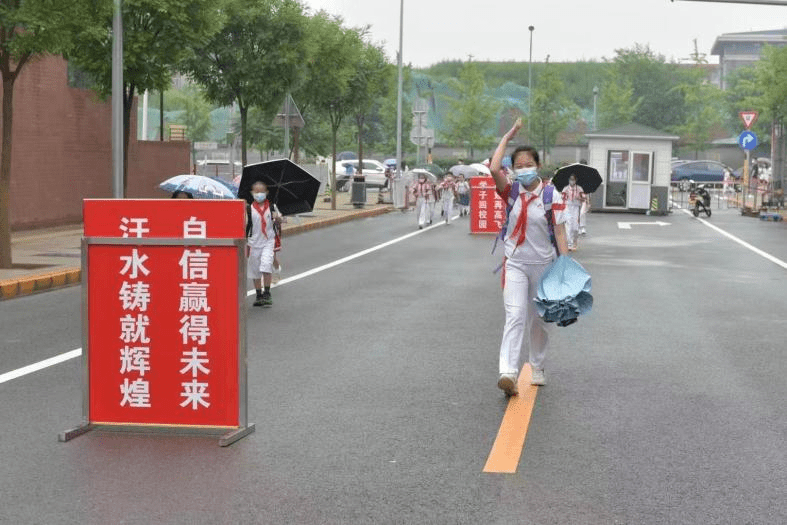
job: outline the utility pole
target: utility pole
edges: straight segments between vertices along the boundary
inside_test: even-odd
[[[398,83],[397,106],[397,126],[396,179],[400,179],[402,172],[402,109],[403,87],[402,55],[403,47],[403,8],[404,0],[400,0],[400,23],[399,38],[398,65]]]
[[[528,86],[528,117],[527,121],[528,125],[527,131],[528,135],[527,141],[531,141],[531,131],[532,109],[532,51],[533,35],[534,27],[532,25],[528,27],[530,34],[530,42],[529,63]]]
[[[124,181],[124,168],[123,164],[124,154],[123,127],[123,104],[124,100],[123,77],[123,35],[122,12],[122,0],[114,0],[113,31],[112,58],[112,120],[113,198],[124,198],[125,194]]]

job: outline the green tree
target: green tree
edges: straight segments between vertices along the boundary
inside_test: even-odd
[[[674,128],[683,122],[684,102],[682,92],[673,88],[685,82],[685,76],[675,63],[667,63],[663,55],[656,54],[648,45],[635,44],[632,48],[616,50],[616,56],[611,60],[613,81],[623,84],[628,82],[633,90],[632,100],[639,104],[633,116],[634,122],[662,130]]]
[[[565,85],[556,70],[547,69],[541,76],[533,92],[533,106],[530,116],[534,142],[541,144],[545,160],[547,154],[555,143],[558,134],[566,128],[571,119],[576,116],[577,110],[573,103],[565,94]]]
[[[460,71],[458,79],[450,79],[448,83],[452,90],[457,94],[456,98],[441,97],[447,103],[449,111],[445,118],[446,124],[445,137],[446,141],[457,146],[469,145],[470,158],[474,158],[474,148],[487,148],[494,140],[494,135],[489,131],[494,125],[501,106],[496,100],[486,94],[486,86],[483,76],[474,62],[467,61]]]
[[[79,0],[70,2],[54,2],[46,0],[4,0],[0,6],[0,75],[2,79],[2,150],[0,154],[0,268],[10,268],[12,264],[10,229],[10,217],[11,197],[10,192],[13,126],[13,100],[15,83],[25,66],[44,54],[66,54],[73,44],[74,25],[85,16],[89,7],[87,3]]]
[[[170,111],[181,111],[174,121],[186,126],[186,136],[192,144],[192,163],[196,163],[194,147],[195,142],[203,141],[210,136],[212,125],[210,113],[213,108],[205,99],[201,90],[195,85],[189,85],[180,90],[173,90],[167,93],[166,102]]]
[[[241,124],[241,148],[243,165],[247,162],[247,132],[248,112],[251,107],[258,107],[262,113],[272,119],[288,93],[296,83],[305,52],[303,41],[305,25],[305,18],[302,6],[295,0],[228,0],[223,12],[225,22],[222,28],[211,38],[203,44],[194,48],[194,52],[182,65],[181,69],[205,88],[206,98],[214,104],[226,106],[236,103],[240,112]]]
[[[321,11],[313,16],[307,25],[308,29],[306,39],[307,52],[302,80],[294,92],[299,103],[307,126],[306,133],[314,133],[313,121],[324,119],[328,124],[331,136],[332,164],[330,171],[330,188],[336,189],[335,162],[339,129],[345,118],[352,115],[353,103],[350,85],[363,48],[363,43],[357,30],[344,28],[342,19]],[[335,190],[332,194],[332,210],[336,207]]]
[[[681,137],[682,142],[693,149],[698,158],[700,151],[704,151],[710,147],[715,131],[722,127],[724,122],[723,105],[723,95],[720,89],[714,85],[705,82],[706,72],[696,68],[684,83],[672,89],[680,92],[683,96],[685,108],[684,121],[671,129]]]
[[[635,116],[639,107],[643,103],[641,98],[634,100],[634,91],[630,79],[625,79],[617,80],[611,77],[602,85],[598,102],[598,113],[599,127],[602,129],[633,122]]]
[[[131,111],[136,94],[149,90],[162,90],[170,86],[173,71],[190,52],[193,47],[198,45],[216,30],[217,10],[210,8],[215,4],[210,0],[123,0],[122,5],[123,29],[123,111],[124,147],[123,191],[125,195],[128,185],[128,152]],[[113,2],[104,1],[95,3],[95,10],[85,20],[84,29],[78,33],[77,43],[69,58],[96,81],[96,88],[102,96],[110,96],[112,92],[112,39]]]
[[[353,100],[353,112],[357,129],[359,169],[363,168],[363,150],[365,125],[373,108],[380,98],[385,96],[389,84],[386,78],[392,71],[381,47],[365,42],[361,51],[353,77],[350,82],[351,99]]]

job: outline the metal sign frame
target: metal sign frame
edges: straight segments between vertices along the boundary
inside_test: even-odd
[[[82,341],[82,423],[78,426],[60,433],[57,438],[61,442],[66,442],[92,430],[131,432],[200,435],[220,435],[219,445],[223,447],[230,445],[255,431],[255,423],[248,424],[248,383],[246,317],[247,309],[245,304],[246,290],[245,282],[247,260],[245,255],[246,239],[217,238],[196,239],[192,238],[130,238],[108,237],[82,237]],[[212,247],[236,247],[238,266],[238,377],[238,426],[205,426],[153,424],[97,423],[90,420],[90,354],[89,339],[90,329],[88,316],[89,308],[89,281],[86,277],[89,270],[88,248],[93,245],[156,246]]]

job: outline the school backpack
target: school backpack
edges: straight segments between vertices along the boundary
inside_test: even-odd
[[[554,231],[554,225],[552,207],[553,196],[555,188],[551,183],[544,183],[541,198],[544,206],[546,219],[551,242],[559,256],[559,252]],[[505,241],[511,212],[520,194],[520,183],[517,181],[513,181],[506,205],[506,217],[499,234],[496,238],[492,253],[494,253],[498,240]]]

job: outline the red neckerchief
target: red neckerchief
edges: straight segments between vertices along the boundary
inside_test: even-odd
[[[429,183],[425,181],[424,183],[420,182],[417,184],[416,195],[420,195],[421,196],[426,197],[428,189],[429,189]]]
[[[527,192],[522,192],[519,197],[520,197],[522,204],[522,209],[518,218],[517,224],[512,232],[511,237],[517,237],[516,247],[524,243],[526,237],[526,233],[528,214],[528,205],[540,195],[535,192],[531,193],[529,198],[527,198]]]
[[[266,239],[268,238],[266,230],[267,226],[266,218],[265,216],[265,212],[269,211],[269,203],[266,198],[262,206],[256,201],[251,206],[260,214],[262,223],[261,226],[262,233]]]

